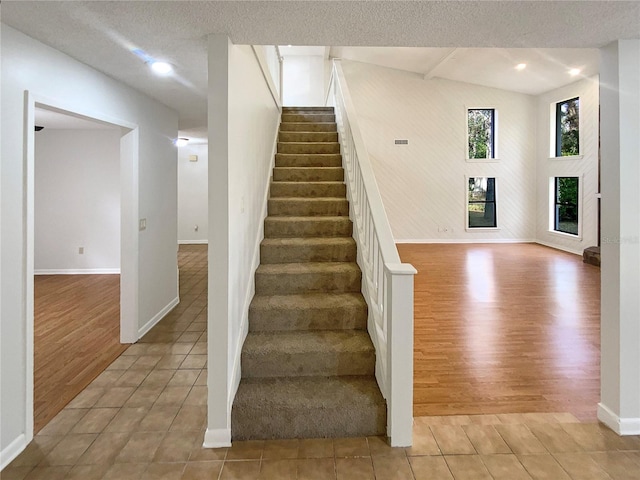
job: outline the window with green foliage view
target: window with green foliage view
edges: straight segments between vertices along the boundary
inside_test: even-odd
[[[578,212],[579,190],[579,177],[555,177],[555,187],[554,230],[560,232],[575,235],[579,234]]]
[[[468,109],[468,159],[490,159],[495,158],[495,109]]]
[[[496,203],[496,189],[495,187],[496,179],[492,177],[470,177],[468,180],[468,195],[467,199],[468,211],[468,228],[497,228]]]
[[[570,156],[579,155],[579,98],[571,99],[556,103],[556,157]]]

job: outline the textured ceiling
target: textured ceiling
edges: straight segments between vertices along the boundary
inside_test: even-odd
[[[43,1],[6,1],[2,1],[2,21],[7,24],[161,101],[179,112],[181,134],[201,137],[206,130],[206,34],[226,33],[235,44],[362,46],[375,46],[543,48],[597,48],[619,38],[640,38],[640,2],[634,1],[294,1]],[[141,60],[130,52],[137,47],[154,57],[166,59],[176,66],[176,75],[171,78],[153,77]]]

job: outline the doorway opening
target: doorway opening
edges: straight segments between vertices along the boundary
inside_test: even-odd
[[[48,99],[44,100],[26,92],[25,145],[27,243],[25,261],[27,337],[27,433],[30,438],[109,365],[126,347],[122,345],[138,340],[137,315],[137,256],[138,129],[136,125],[90,112],[80,112]]]

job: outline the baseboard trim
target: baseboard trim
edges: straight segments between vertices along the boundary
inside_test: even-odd
[[[536,243],[536,240],[530,239],[395,239],[395,244],[486,244],[490,243],[494,244],[519,243]]]
[[[623,436],[630,435],[640,435],[640,418],[621,418],[605,405],[602,403],[598,404],[597,416],[598,420],[603,423],[619,435]]]
[[[231,447],[231,431],[229,427],[225,429],[206,429],[204,437],[203,448],[216,448]]]
[[[179,296],[177,296],[159,312],[153,317],[144,325],[138,329],[138,339],[142,338],[148,332],[174,308],[178,305],[180,301]]]
[[[541,240],[535,240],[535,243],[551,248],[569,253],[576,255],[582,256],[583,253],[582,250],[578,251],[570,249],[570,248],[555,244],[546,242]]]
[[[178,244],[181,245],[191,245],[191,244],[195,245],[208,244],[208,239],[201,239],[199,240],[178,240]]]
[[[2,470],[20,454],[27,447],[28,443],[26,440],[26,434],[22,434],[19,436],[0,452],[0,470]]]
[[[34,275],[85,275],[120,274],[121,272],[119,268],[98,268],[94,269],[40,269],[34,270]]]

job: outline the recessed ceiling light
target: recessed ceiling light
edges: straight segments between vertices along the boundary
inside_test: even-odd
[[[152,70],[157,74],[160,75],[166,75],[170,74],[173,70],[173,69],[172,65],[166,62],[160,61],[153,61],[150,65]]]
[[[568,73],[572,76],[576,76],[581,73],[581,70],[577,68],[571,68]]]
[[[178,147],[182,147],[187,145],[189,140],[188,138],[182,137],[178,137],[174,142],[174,144]]]
[[[520,71],[524,70],[527,66],[527,64],[525,63],[521,63],[517,65],[516,65],[515,69],[519,71]]]

